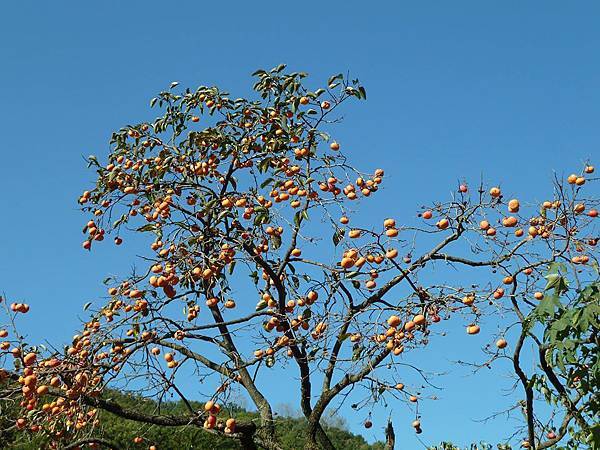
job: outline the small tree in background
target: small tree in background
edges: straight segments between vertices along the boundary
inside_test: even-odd
[[[150,102],[163,114],[153,122],[127,126],[113,134],[107,163],[88,158],[98,175],[96,185],[78,199],[88,216],[83,249],[91,250],[109,238],[121,246],[129,233],[146,234],[151,252],[142,258],[135,272],[121,279],[107,278],[108,296],[102,306],[85,305],[92,315],[65,351],[49,352],[22,339],[15,329],[15,318],[29,309],[24,303],[7,306],[8,325],[0,347],[5,396],[17,400],[24,411],[14,426],[24,432],[47,434],[54,449],[68,442],[92,442],[99,435],[98,410],[103,410],[122,418],[163,427],[189,426],[238,441],[243,448],[281,449],[271,402],[278,403],[277,389],[296,389],[307,428],[305,449],[334,449],[336,445],[324,426],[323,417],[331,406],[341,407],[352,392],[362,392],[351,408],[368,410],[387,401],[403,402],[415,411],[414,431],[421,434],[423,427],[418,406],[426,394],[405,383],[404,354],[423,352],[431,337],[444,330],[444,319],[460,315],[470,336],[478,334],[483,315],[505,317],[505,329],[519,328],[516,342],[508,343],[504,333],[498,336],[487,367],[497,358],[510,358],[524,391],[524,429],[515,431],[529,448],[545,448],[568,436],[571,442],[584,442],[592,431],[597,404],[592,392],[598,385],[598,285],[579,289],[597,278],[594,229],[598,200],[586,195],[594,167],[587,165],[565,183],[557,179],[544,204],[525,205],[494,187],[479,186],[473,191],[462,183],[451,199],[419,210],[416,219],[405,224],[386,216],[362,224],[353,218],[355,208],[375,195],[384,182],[384,170],[365,173],[353,167],[330,132],[339,119],[338,109],[349,101],[367,98],[360,82],[338,75],[331,77],[324,88],[310,91],[304,84],[306,73],[286,73],[284,64],[269,71],[255,71],[258,100],[235,98],[213,86],[175,93],[176,83]],[[104,394],[109,386],[119,386],[160,402],[173,394],[189,406],[184,414],[139,413]],[[240,420],[222,407],[234,392],[244,392],[260,414],[260,420]],[[201,411],[193,407],[181,384],[215,387]],[[526,339],[539,346],[539,367],[523,368],[521,350]],[[556,408],[545,422],[534,411],[534,393],[538,391]],[[273,390],[259,387],[265,371],[280,370],[280,386]],[[135,444],[155,447],[142,436],[132,436]],[[447,265],[466,275],[448,277]],[[469,275],[484,283],[467,282]],[[364,426],[373,426],[368,414]]]

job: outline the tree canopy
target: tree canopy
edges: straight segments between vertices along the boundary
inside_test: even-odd
[[[361,224],[359,209],[383,187],[386,173],[380,167],[369,174],[353,166],[342,144],[332,136],[349,102],[368,97],[359,81],[340,74],[330,77],[322,88],[308,89],[306,73],[288,71],[282,66],[254,72],[256,98],[235,98],[216,86],[181,90],[176,82],[149,102],[160,114],[156,121],[125,126],[112,134],[108,157],[89,156],[89,166],[97,175],[96,183],[78,199],[85,216],[83,249],[92,251],[109,238],[117,245],[126,245],[130,233],[147,237],[148,250],[132,273],[106,279],[107,298],[84,305],[90,316],[66,349],[48,349],[24,339],[18,328],[28,304],[7,302],[0,354],[6,397],[18,402],[23,411],[13,426],[20,431],[47,436],[51,448],[62,448],[70,442],[94,442],[106,414],[158,429],[186,427],[247,448],[295,448],[276,431],[286,425],[272,413],[276,392],[266,392],[257,382],[266,371],[283,367],[281,385],[297,391],[304,420],[302,446],[307,449],[344,448],[336,431],[324,424],[325,413],[333,407],[364,411],[366,429],[373,425],[368,412],[374,405],[403,402],[414,411],[413,430],[420,435],[428,420],[419,413],[419,403],[426,401],[426,392],[405,383],[405,370],[421,371],[419,367],[402,363],[405,354],[425,351],[431,339],[440,336],[447,318],[462,316],[468,335],[478,335],[483,316],[504,317],[504,328],[485,349],[490,359],[481,365],[490,368],[497,359],[510,358],[524,397],[513,409],[523,411],[523,426],[511,437],[527,448],[547,448],[561,441],[571,448],[589,443],[597,435],[598,331],[597,198],[590,194],[595,167],[588,163],[565,180],[556,177],[543,203],[520,199],[509,187],[461,182],[450,198],[415,210],[411,218],[380,217]],[[199,408],[180,387],[182,378],[215,388]],[[259,412],[257,417],[224,407],[235,392],[242,392]],[[156,408],[140,408],[108,389],[120,385],[155,403]],[[549,416],[535,410],[536,393],[553,408]],[[535,364],[522,355],[525,342],[539,349]],[[171,394],[180,399],[176,408],[162,404]],[[133,443],[146,445],[142,434],[136,434]],[[447,277],[450,266],[460,275]],[[518,330],[512,343],[508,337],[512,330]]]

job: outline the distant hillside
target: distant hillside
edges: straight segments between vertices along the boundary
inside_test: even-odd
[[[202,431],[195,427],[168,427],[146,426],[102,412],[101,417],[101,427],[95,435],[109,439],[121,448],[139,450],[155,444],[159,450],[183,450],[187,449],[212,450],[232,450],[241,448],[236,442],[230,439],[220,438]],[[306,427],[302,418],[279,417],[276,423],[277,434],[284,449],[299,450],[303,449]],[[342,428],[329,426],[328,433],[338,450],[384,450],[383,443],[368,444],[362,436],[357,436]],[[24,435],[11,432],[4,433],[0,432],[0,448],[27,450],[45,448],[45,441],[39,438],[28,440]],[[156,412],[158,406],[156,402],[112,390],[109,395],[125,407],[148,413]],[[15,417],[15,410],[8,405],[0,403],[0,429],[5,429]],[[166,402],[161,405],[161,412],[165,414],[187,414],[187,409],[182,402]],[[257,418],[257,414],[245,410],[236,405],[227,405],[226,409],[232,412],[234,416],[240,420],[246,420]],[[143,436],[145,444],[133,444],[134,436]],[[203,405],[197,402],[191,402],[194,409],[201,410]]]

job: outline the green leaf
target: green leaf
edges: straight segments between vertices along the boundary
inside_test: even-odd
[[[559,283],[560,275],[556,272],[551,272],[543,278],[547,279],[547,283],[544,289],[545,290],[549,290],[553,288]]]
[[[553,295],[545,295],[535,308],[533,314],[535,318],[543,319],[552,316],[554,313],[555,309],[560,303],[557,296]]]
[[[128,221],[128,217],[130,217],[126,214],[123,214],[122,216],[113,223],[113,228],[115,228],[119,226],[119,225]]]
[[[354,347],[353,351],[352,360],[355,361],[359,360],[364,349],[365,348],[361,345],[358,345]]]
[[[319,136],[325,141],[328,142],[330,139],[330,135],[324,132],[318,132]]]
[[[95,155],[89,155],[88,158],[88,168],[94,165],[98,167],[100,167],[100,165]]]
[[[151,223],[150,223],[138,228],[136,231],[141,232],[154,231],[156,227],[155,228],[155,224]]]
[[[364,87],[363,86],[359,86],[358,91],[359,91],[361,95],[363,100],[366,100],[367,96],[366,95],[366,91]]]
[[[551,274],[555,274],[560,272],[565,273],[566,271],[566,267],[564,263],[558,262],[553,262],[548,265],[548,273]]]
[[[279,65],[272,69],[271,68],[271,73],[278,73],[282,71],[286,68],[286,64],[279,64]]]
[[[270,184],[275,180],[273,178],[269,177],[260,184],[261,189],[262,188],[266,188],[265,187]]]
[[[301,218],[302,216],[301,212],[296,212],[294,216],[294,223],[296,227],[300,227],[299,226],[301,222]]]
[[[329,78],[327,83],[330,88],[333,88],[332,85],[336,80],[342,80],[343,78],[343,74],[339,73],[340,74],[334,75]]]
[[[556,295],[560,295],[568,290],[568,281],[556,271],[545,276],[547,283],[544,289],[547,291],[554,288]]]
[[[259,281],[258,273],[255,271],[251,273],[250,272],[249,276],[253,281],[255,285],[257,285]]]
[[[294,275],[291,276],[291,277],[293,285],[296,288],[294,289],[299,289],[300,287],[300,281],[298,277]],[[294,267],[290,265],[289,265],[290,268]]]
[[[259,172],[263,173],[266,172],[269,167],[271,162],[271,158],[266,158],[262,160],[258,165]]]
[[[275,250],[279,249],[281,247],[282,241],[281,237],[278,235],[273,235],[272,234],[271,239],[272,248]]]
[[[302,315],[302,319],[305,320],[309,320],[312,316],[312,312],[310,308],[306,308],[303,312]]]
[[[342,241],[345,234],[345,230],[340,228],[337,228],[334,233],[332,237],[332,239],[334,246],[336,246]]]
[[[264,309],[268,306],[268,303],[264,300],[260,300],[256,305],[255,309],[256,311],[260,311]]]

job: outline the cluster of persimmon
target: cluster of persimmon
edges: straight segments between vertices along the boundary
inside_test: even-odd
[[[227,434],[235,433],[236,429],[236,422],[235,418],[229,418],[224,422],[219,420],[218,416],[221,411],[220,405],[211,400],[205,403],[204,408],[207,415],[204,424],[204,428],[209,429],[213,429],[215,428]]]
[[[310,306],[314,304],[318,298],[318,293],[312,290],[307,293],[305,297],[301,297],[296,300],[291,300],[287,302],[285,310],[288,313],[293,314],[296,306],[303,307],[307,305]],[[261,310],[267,307],[272,308],[277,308],[278,304],[269,292],[264,292],[256,306],[257,311]],[[275,326],[267,330],[270,332]],[[277,328],[277,331],[281,331],[283,329]],[[265,277],[266,281],[269,278]],[[272,320],[276,320],[275,318]]]
[[[565,214],[570,213],[562,209],[560,200],[544,201],[540,206],[540,214],[524,219],[518,216],[521,207],[520,200],[513,198],[506,203],[507,214],[498,220],[498,226],[492,226],[488,220],[484,219],[479,222],[479,228],[486,238],[494,238],[497,234],[497,227],[514,230],[514,236],[518,238],[523,237],[527,240],[532,240],[538,237],[546,240],[554,237],[555,229],[559,226],[566,227],[567,220]],[[365,287],[373,290],[376,286],[375,280],[381,272],[372,266],[383,263],[387,259],[394,259],[398,254],[396,249],[390,248],[385,255],[375,255],[371,253],[362,254],[363,250],[358,248],[349,248],[344,251],[339,265],[344,269],[361,270],[367,263],[371,266],[367,273],[368,277],[365,281]],[[390,318],[393,323],[384,333],[374,336],[374,340],[379,343],[386,342],[387,348],[397,354],[403,352],[402,339],[406,338],[406,332],[412,332],[415,326],[427,323],[424,314],[418,314],[413,320],[409,320],[402,326],[400,331],[396,329],[401,320],[397,315]],[[529,276],[533,274],[533,267],[516,268],[514,274],[505,276],[502,280],[502,285],[512,285],[519,273]],[[394,239],[399,233],[395,219],[389,218],[384,221],[384,233],[387,238]],[[502,193],[500,187],[493,187],[488,191],[491,198],[490,206],[495,209],[504,204],[502,200]],[[574,250],[579,253],[585,252],[585,246],[594,247],[597,243],[597,238],[589,238],[584,241],[573,238]],[[586,213],[588,217],[595,218],[598,214],[596,209],[592,208],[586,211],[585,203],[574,203],[571,213],[575,215]],[[590,260],[590,256],[583,254],[577,254],[570,259],[573,264],[587,264]],[[505,297],[505,287],[497,286],[490,295],[495,301]],[[442,217],[435,224],[438,229],[444,230],[450,227],[452,221],[447,217]],[[570,175],[568,182],[579,187],[585,183],[585,176]],[[470,307],[474,305],[476,298],[475,294],[468,294],[462,298],[462,303]],[[361,229],[349,229],[348,238],[356,239],[365,235]],[[466,328],[467,333],[472,335],[480,333],[480,326],[472,322]],[[508,344],[504,337],[495,342],[499,350],[505,348]],[[427,210],[419,215],[427,221],[434,216],[432,210]],[[538,290],[532,296],[537,300],[541,300],[545,295]],[[349,224],[350,220],[345,214],[339,221],[344,225]],[[594,172],[593,166],[587,165],[584,171],[586,175]],[[468,191],[466,184],[461,184],[458,191],[464,194]],[[430,320],[435,323],[441,319],[435,312]],[[568,231],[574,238],[578,230],[574,228]],[[528,225],[527,234],[518,224]],[[410,257],[406,257],[404,262],[411,262]]]
[[[387,320],[387,328],[384,333],[378,334],[374,336],[374,341],[380,344],[385,343],[387,349],[397,356],[404,352],[404,342],[407,341],[412,340],[416,331],[425,329],[426,325],[426,319],[424,314],[417,314],[412,319],[408,320],[403,323],[401,318],[396,315],[391,315]],[[433,317],[437,317],[436,322],[439,318],[435,313]]]
[[[28,304],[24,303],[11,303],[10,307],[11,311],[18,313],[22,313],[24,314],[28,312],[30,308]]]
[[[324,192],[329,192],[336,196],[340,195],[342,192],[350,200],[355,200],[358,198],[357,191],[361,193],[365,197],[369,197],[372,193],[377,191],[379,186],[383,180],[384,171],[381,169],[377,169],[372,178],[366,180],[362,177],[358,177],[355,182],[355,184],[348,184],[342,189],[336,185],[340,182],[337,177],[331,176],[326,181],[319,183],[319,189]],[[335,150],[339,150],[339,144],[335,142],[331,144],[332,150],[335,146]]]
[[[84,233],[87,232],[88,238],[84,241],[82,245],[84,249],[91,249],[91,243],[93,240],[100,241],[104,240],[105,230],[97,227],[96,223],[90,219],[84,228]],[[99,209],[95,211],[100,211]]]
[[[267,332],[271,332],[274,330],[280,333],[284,333],[288,329],[297,332],[301,330],[306,331],[310,330],[310,319],[303,314],[300,314],[295,317],[279,316],[273,312],[272,317],[267,321],[263,322],[263,329]],[[301,297],[296,300],[290,300],[286,303],[285,310],[285,314],[294,314],[297,307],[311,306],[318,300],[318,293],[315,291],[309,291],[305,297]],[[260,358],[273,355],[275,350],[281,348],[289,346],[294,341],[284,334],[276,339],[274,347],[270,347],[265,350],[261,349],[256,349],[253,356]],[[256,309],[261,310],[267,307],[277,310],[278,304],[268,292],[265,292],[257,304]],[[327,324],[323,322],[318,322],[311,333],[312,339],[318,339],[326,330]],[[292,350],[288,349],[287,355],[292,357]]]
[[[121,154],[104,168],[103,173],[109,193],[118,189],[122,194],[141,194],[151,196],[156,187],[150,183],[140,187],[140,178],[162,175],[169,171],[189,177],[211,177],[223,183],[225,178],[217,169],[221,161],[216,154],[209,154],[209,150],[218,151],[224,143],[222,137],[200,133],[193,143],[199,149],[198,154],[181,154],[176,158],[159,156],[140,159],[134,161]],[[279,124],[281,120],[287,121],[294,116],[287,111],[266,110],[267,115],[254,122],[248,122],[247,117],[260,117],[253,111],[247,108],[244,112],[244,123],[240,125],[245,129],[251,129],[258,124],[263,125],[270,125],[270,129],[262,128],[260,136],[254,135],[246,136],[240,141],[241,147],[240,156],[253,152],[258,153],[273,147],[276,142],[268,139],[271,134],[276,138],[287,138],[289,144],[299,143],[300,138],[294,134],[284,133]],[[290,197],[316,196],[316,192],[310,192],[306,189],[296,185],[293,180],[275,182],[270,195],[278,203],[289,199],[293,207],[299,207],[299,200],[294,200]],[[153,204],[140,205],[137,197],[131,206],[140,206],[139,210],[132,209],[129,215],[136,215],[141,211],[149,222],[170,217],[169,199],[155,200]],[[127,136],[139,141],[143,133],[147,137],[139,144],[142,149],[160,148],[159,153],[169,153],[171,149],[167,148],[158,138],[148,136],[149,126],[144,124],[137,129],[128,129]],[[235,206],[245,208],[244,215],[246,219],[251,216],[253,206],[243,194],[237,198],[223,197],[220,202],[222,207],[229,208]],[[290,165],[290,157],[274,157],[272,164],[289,178],[302,172],[299,165]],[[308,158],[313,153],[305,147],[293,149],[296,159]],[[253,158],[248,158],[245,162],[239,158],[235,160],[236,168],[253,167]],[[197,202],[196,195],[187,195],[186,204],[193,207]],[[377,180],[367,180],[365,189],[376,189]],[[261,196],[257,196],[258,203],[267,208],[272,205]],[[80,198],[80,203],[87,203],[90,198],[90,192],[86,191]],[[333,142],[330,146],[332,150],[339,150],[339,144]],[[101,204],[109,206],[111,202],[105,199]],[[265,146],[256,144],[257,137]],[[208,104],[213,100],[205,100]],[[143,172],[146,167],[147,173]]]
[[[597,217],[599,212],[594,208],[587,209],[584,203],[574,203],[569,206],[572,210],[564,210],[559,200],[545,201],[540,205],[540,214],[524,219],[518,216],[521,205],[518,199],[511,199],[506,204],[508,214],[500,218],[498,222],[499,226],[506,229],[514,229],[513,235],[518,238],[523,237],[527,240],[556,238],[555,231],[558,226],[567,227],[566,215],[571,214],[578,215],[585,214],[592,219]],[[414,331],[426,326],[428,321],[425,314],[418,314],[411,320],[402,321],[400,317],[393,315],[387,321],[388,328],[382,333],[372,337],[376,343],[385,343],[387,349],[398,355],[404,351],[403,341],[413,338]],[[361,250],[357,248],[350,248],[345,251],[339,264],[344,269],[355,268],[359,271],[367,262],[379,264],[386,260],[381,256],[377,257],[372,255],[361,256]],[[591,258],[583,253],[586,247],[594,247],[597,243],[598,238],[577,239],[578,229],[574,227],[566,231],[567,235],[572,236],[572,247],[578,254],[569,260],[574,264],[588,264]],[[529,277],[535,270],[531,267],[515,268],[514,274],[505,276],[502,280],[502,285],[513,285],[519,272]],[[384,221],[384,233],[389,238],[396,238],[399,233],[394,219],[389,218]],[[480,221],[479,228],[487,238],[494,238],[497,234],[497,226],[493,226],[485,219]],[[493,186],[488,192],[492,200],[491,207],[496,208],[503,204],[501,189]],[[570,175],[568,182],[578,187],[585,184],[585,176]],[[443,217],[435,224],[438,229],[444,230],[450,227],[452,221],[447,217]],[[497,300],[504,298],[506,288],[499,286],[494,289],[490,296]],[[465,327],[468,334],[473,335],[480,333],[480,326],[474,322]],[[462,303],[467,306],[473,306],[476,299],[475,294],[468,294],[462,298]],[[495,341],[495,345],[500,351],[508,346],[507,340],[501,337]],[[360,238],[364,233],[358,229],[352,229],[348,234],[350,238]],[[427,221],[435,215],[430,209],[419,215]],[[358,342],[362,337],[359,332],[351,335],[351,342]],[[533,299],[540,300],[544,297],[543,292],[537,291],[533,293]],[[420,421],[416,420],[413,424],[417,433],[421,432]],[[586,175],[594,172],[593,166],[587,165],[584,171]],[[351,221],[346,215],[339,220],[344,226]],[[440,318],[435,312],[430,318],[430,322],[438,322]],[[459,192],[466,193],[468,189],[465,185],[460,185]],[[371,288],[375,286],[369,279],[365,286]],[[374,272],[376,278],[377,270],[371,270],[371,277]],[[564,233],[558,235],[558,239],[562,238]],[[386,257],[396,257],[395,253]],[[525,231],[519,225],[525,226]],[[557,436],[552,432],[552,438]],[[368,427],[369,421],[364,424]]]
[[[20,405],[27,414],[16,419],[15,425],[18,430],[27,430],[34,433],[43,432],[49,435],[53,440],[50,444],[51,448],[57,448],[57,441],[65,438],[88,426],[95,426],[98,422],[96,408],[84,409],[78,399],[84,393],[91,396],[98,394],[98,388],[102,380],[97,371],[89,371],[80,364],[76,364],[54,357],[40,360],[36,351],[24,352],[20,346],[15,346],[9,352],[15,360],[15,367],[21,367],[22,371],[16,382],[21,386],[22,399]],[[76,354],[75,348],[70,346],[67,358]],[[8,336],[8,330],[0,330],[0,337],[4,338]],[[9,378],[8,372],[2,370],[1,379]],[[73,344],[80,349],[84,349],[85,345]],[[74,342],[82,342],[80,337],[76,336]],[[50,395],[50,389],[56,390]]]
[[[163,357],[166,362],[169,369],[175,369],[179,364],[177,360],[175,358],[175,354],[172,352],[166,352]],[[152,350],[152,354],[156,356],[161,353],[160,352],[160,348],[155,346]]]

